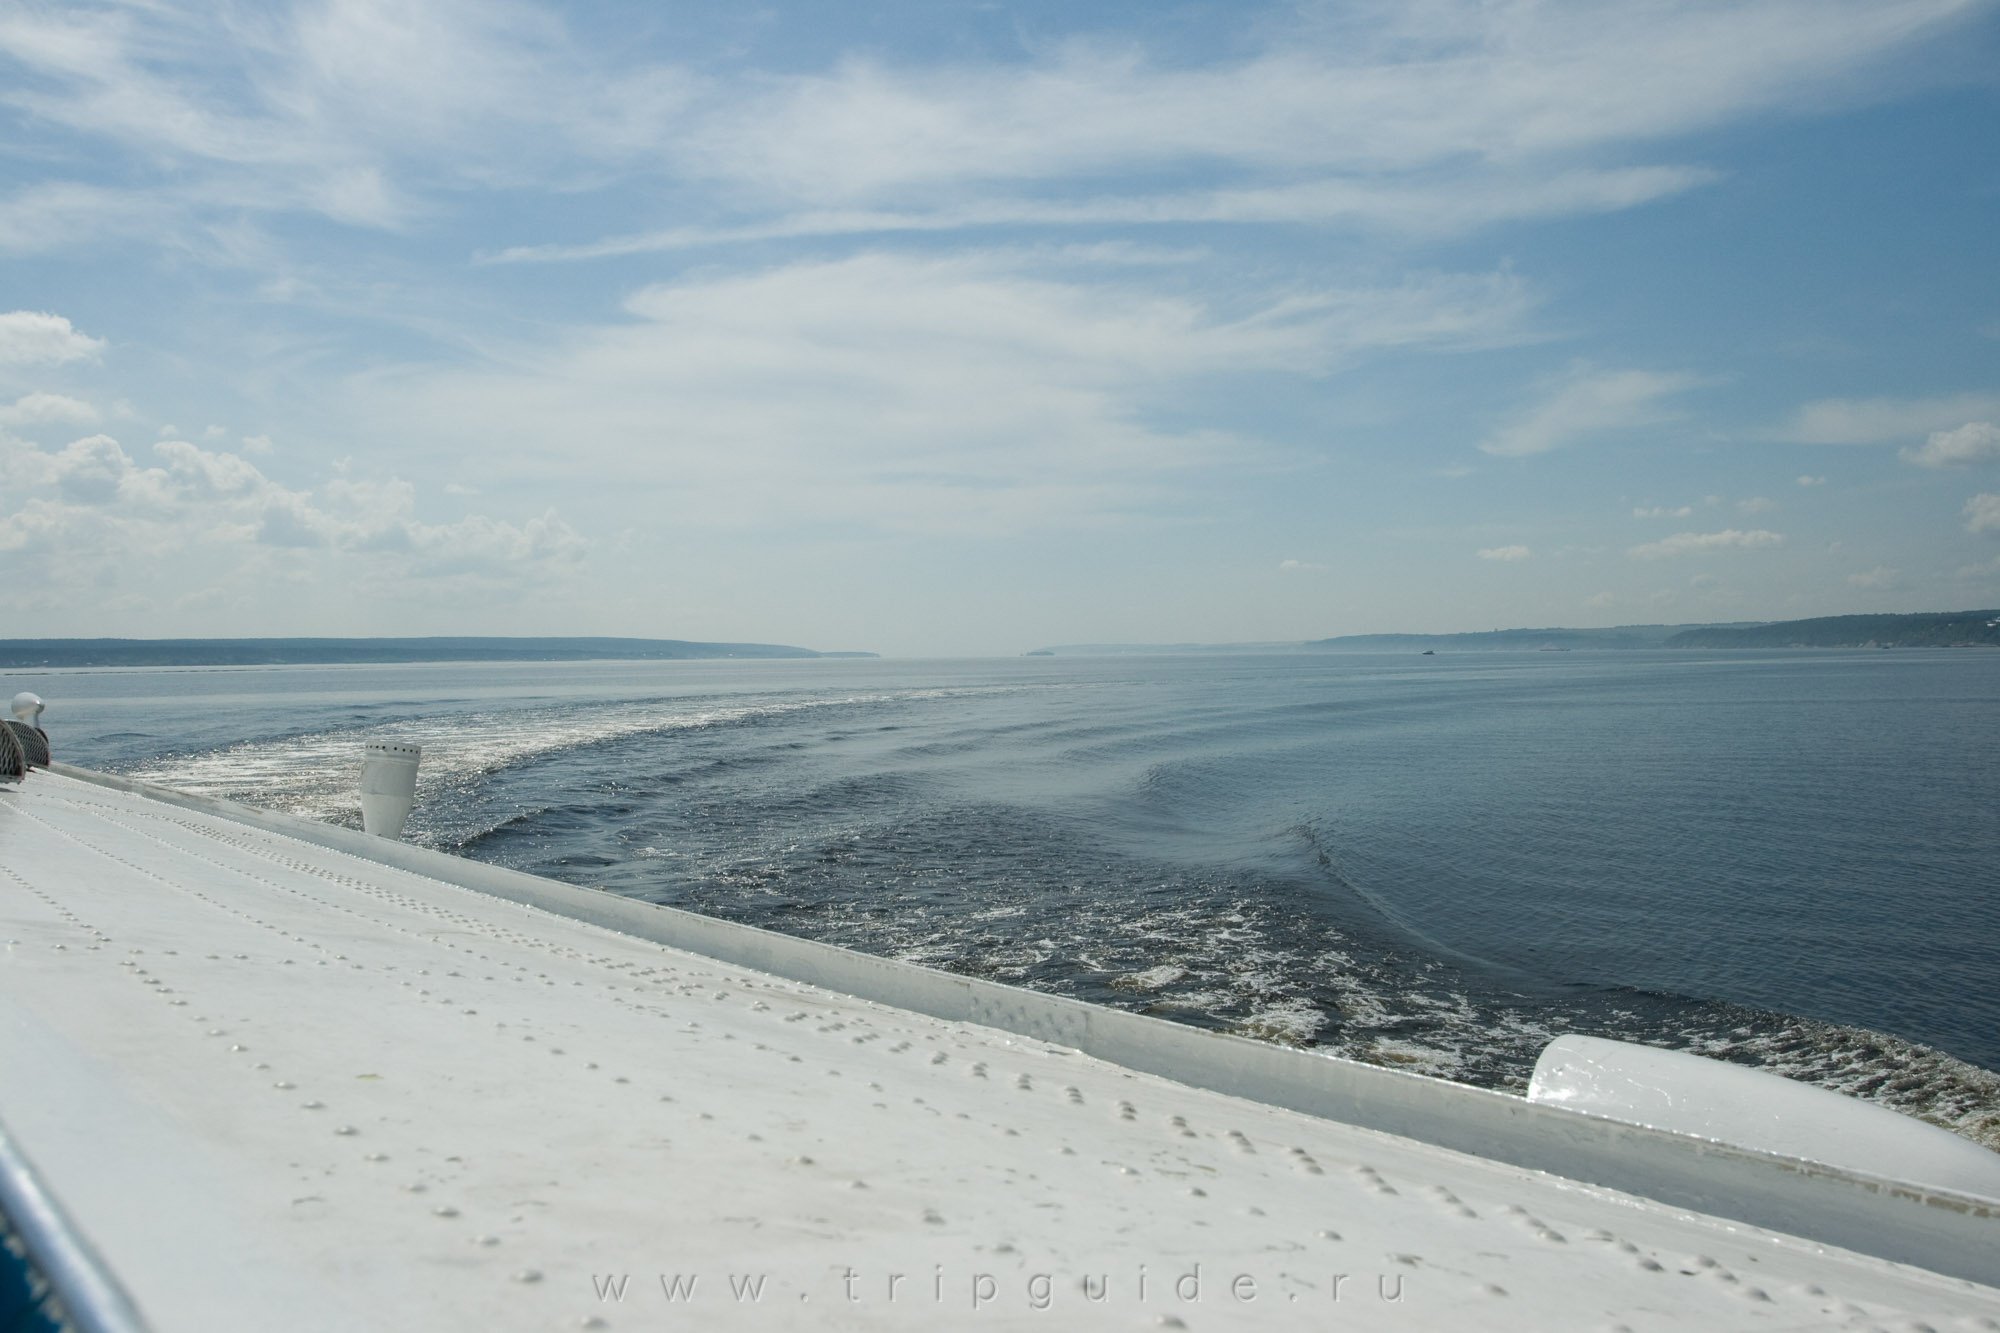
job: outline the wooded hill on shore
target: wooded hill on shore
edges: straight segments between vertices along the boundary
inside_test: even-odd
[[[1034,656],[1158,655],[1326,652],[1503,652],[1661,649],[1665,648],[1733,649],[1947,647],[2000,646],[2000,609],[1955,612],[1834,616],[1789,621],[1670,625],[1650,624],[1595,628],[1528,628],[1440,634],[1389,633],[1342,636],[1314,641],[1266,643],[1072,645],[1038,649]]]
[[[1745,626],[1691,628],[1666,639],[1661,646],[1675,648],[1870,648],[2000,646],[2000,609],[1956,612],[1835,616]]]
[[[1640,649],[1661,647],[1676,634],[1693,629],[1728,628],[1732,626],[1650,624],[1599,628],[1528,628],[1442,634],[1373,634],[1344,636],[1305,643],[1303,648],[1340,651],[1524,651],[1571,649]],[[1759,622],[1739,622],[1748,626]]]

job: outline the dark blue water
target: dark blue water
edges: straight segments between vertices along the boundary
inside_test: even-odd
[[[459,854],[926,964],[1498,1087],[1518,1087],[1549,1036],[1571,1030],[1699,1049],[1890,1101],[2000,1145],[2000,1005],[2000,652],[1209,656],[934,662],[598,663],[15,673],[0,688],[42,693],[60,758],[354,824],[360,742],[407,739],[426,746],[415,837]]]

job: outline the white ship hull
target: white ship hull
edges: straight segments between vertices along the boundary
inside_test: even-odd
[[[0,793],[0,1122],[154,1329],[932,1328],[1343,1327],[1504,1329],[1815,1326],[1856,1317],[2000,1328],[2000,1202],[1939,1186],[1897,1182],[915,968],[278,816],[61,769]]]

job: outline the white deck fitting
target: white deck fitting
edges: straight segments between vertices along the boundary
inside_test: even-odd
[[[0,1117],[159,1330],[331,1329],[784,1328],[1287,1328],[2000,1328],[2000,1290],[1137,1072],[1051,1044],[852,998],[656,944],[257,827],[52,774],[0,792]],[[764,1277],[761,1301],[733,1299],[730,1278]],[[626,1274],[625,1299],[599,1299],[600,1283]],[[1176,1292],[1199,1265],[1198,1300]]]

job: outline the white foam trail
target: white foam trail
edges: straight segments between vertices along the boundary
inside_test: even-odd
[[[421,813],[426,793],[466,784],[539,756],[644,734],[682,732],[833,707],[919,701],[994,691],[929,689],[776,702],[691,704],[685,700],[649,701],[578,708],[568,705],[459,714],[244,743],[198,755],[156,760],[125,771],[127,776],[189,792],[231,799],[325,821],[352,822],[358,811],[358,775],[363,745],[378,740],[424,747],[418,781],[418,809]]]

